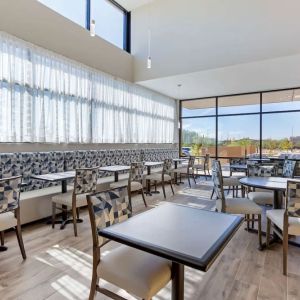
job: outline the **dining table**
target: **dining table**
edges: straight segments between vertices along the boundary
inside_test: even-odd
[[[113,166],[108,166],[100,167],[99,170],[103,172],[109,172],[114,173],[114,181],[117,182],[119,181],[119,173],[123,171],[127,171],[130,170],[130,166],[124,165],[111,165]]]
[[[156,161],[158,162],[152,161],[145,161],[144,164],[146,166],[147,170],[147,175],[150,175],[152,167],[155,167],[163,165],[163,161]],[[151,184],[150,180],[147,180],[147,189],[146,194],[150,196],[153,194],[156,194],[161,193],[157,190],[151,191]]]
[[[240,183],[244,186],[261,189],[273,191],[274,196],[273,199],[273,209],[281,209],[282,205],[283,195],[286,190],[288,180],[299,181],[300,183],[300,180],[290,179],[292,178],[274,177],[244,177],[240,179]],[[279,240],[278,236],[274,233],[273,232],[273,237],[271,241],[270,240],[270,244],[279,241]],[[300,243],[296,241],[293,240],[289,240],[289,244],[299,247],[300,247]],[[256,232],[256,230],[250,229],[250,231],[252,231]],[[265,234],[265,232],[262,233]]]
[[[147,211],[136,215],[123,222],[104,228],[99,231],[99,235],[122,244],[153,254],[166,259],[172,262],[172,271],[173,275],[172,284],[172,300],[184,300],[184,266],[191,267],[202,271],[207,272],[217,258],[243,222],[243,217],[209,211],[183,205],[170,203],[165,203]]]

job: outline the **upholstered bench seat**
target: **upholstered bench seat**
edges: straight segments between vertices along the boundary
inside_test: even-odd
[[[57,204],[61,205],[65,205],[69,207],[72,207],[72,196],[73,192],[72,191],[67,193],[62,193],[53,197],[52,198],[52,202],[54,202]],[[87,194],[81,194],[76,196],[76,207],[80,207],[87,206],[87,200],[86,198]]]
[[[123,187],[128,185],[128,181],[127,181],[123,180],[125,181],[121,181],[115,182],[110,184],[110,188],[118,188]],[[140,182],[131,182],[131,190],[132,192],[140,190],[144,187],[143,186]]]

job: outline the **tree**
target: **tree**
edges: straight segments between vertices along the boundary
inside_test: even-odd
[[[292,150],[293,148],[293,142],[286,138],[282,140],[281,139],[279,146],[280,149],[283,150]]]

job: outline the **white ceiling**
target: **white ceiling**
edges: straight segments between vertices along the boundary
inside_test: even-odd
[[[183,83],[181,96],[185,98],[204,97],[208,95],[217,95],[221,93],[241,92],[248,91],[289,86],[296,83],[300,86],[300,78],[297,71],[294,67],[300,69],[300,62],[297,60],[287,66],[278,64],[274,59],[287,57],[300,54],[300,20],[299,16],[300,6],[300,1],[292,0],[253,0],[249,1],[233,0],[191,0],[187,1],[177,0],[154,1],[137,9],[132,11],[132,53],[134,57],[134,72],[135,82],[174,97],[178,97],[177,83]],[[147,31],[151,29],[151,47],[152,69],[146,68],[148,38]]]
[[[153,1],[154,0],[119,0],[115,1],[118,2],[121,6],[125,8],[126,10],[131,11],[139,7],[149,3]]]

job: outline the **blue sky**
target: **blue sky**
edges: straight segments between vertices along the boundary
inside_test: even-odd
[[[122,11],[118,9],[106,0],[91,0],[91,18],[96,20],[96,34],[102,37],[120,48],[123,48],[123,18],[124,16]],[[86,16],[86,0],[39,0],[39,1],[62,15],[85,28]]]

